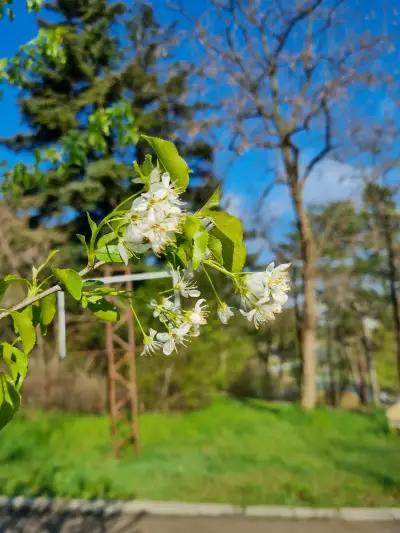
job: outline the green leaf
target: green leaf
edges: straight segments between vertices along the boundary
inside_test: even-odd
[[[176,147],[172,142],[161,139],[157,137],[142,135],[141,137],[149,143],[156,153],[159,161],[164,168],[170,175],[172,180],[176,187],[182,191],[185,191],[189,182],[189,168],[184,159],[180,156]]]
[[[133,162],[133,166],[137,176],[137,179],[146,185],[149,185],[150,175],[154,167],[152,161],[152,156],[149,154],[145,154],[145,161],[140,165],[135,161]]]
[[[238,218],[230,214],[223,211],[208,211],[206,214],[214,223],[217,228],[226,236],[233,241],[238,241],[243,239],[243,230],[241,222]]]
[[[12,274],[8,274],[10,275],[7,275],[3,278],[5,283],[19,282],[29,286],[30,284],[28,280],[19,276]]]
[[[117,236],[115,233],[111,232],[110,232],[100,237],[97,242],[97,248],[100,249],[102,248],[117,238]]]
[[[35,278],[39,272],[47,266],[48,263],[57,255],[59,251],[56,249],[50,251],[45,261],[37,268]]]
[[[93,238],[93,234],[96,232],[97,228],[97,225],[93,220],[88,212],[86,213],[89,225],[91,230],[92,236]]]
[[[81,294],[83,282],[81,278],[77,272],[71,269],[55,269],[54,271],[56,276],[75,300],[79,301],[81,297]]]
[[[221,196],[221,188],[217,186],[217,189],[213,192],[211,196],[204,205],[199,211],[199,215],[206,211],[213,208],[218,206],[220,202]]]
[[[136,174],[138,180],[143,182],[144,184],[148,184],[149,179],[142,173],[142,170],[140,166],[136,160],[133,163],[133,167]]]
[[[211,234],[210,233],[208,243],[208,247],[211,252],[217,261],[223,264],[223,250],[222,243],[218,238]]]
[[[152,158],[150,154],[146,154],[145,156],[145,160],[141,166],[141,170],[143,175],[145,176],[149,176],[151,173],[153,169],[153,167]]]
[[[56,312],[56,298],[55,294],[51,294],[40,300],[40,321],[42,326],[46,328],[53,320]]]
[[[11,382],[9,377],[5,373],[0,373],[0,430],[11,420],[18,409],[20,405],[20,396],[14,385]]]
[[[0,278],[0,300],[2,299],[9,285],[4,279],[5,278]]]
[[[28,308],[21,312],[14,311],[11,315],[13,320],[15,332],[19,334],[24,350],[26,354],[30,353],[34,346],[36,342],[36,334],[35,329],[32,322],[32,309]]]
[[[192,259],[193,269],[196,270],[199,266],[204,257],[207,250],[207,247],[209,235],[207,231],[200,231],[194,235],[193,240],[193,248]]]
[[[88,252],[88,245],[87,245],[85,236],[81,234],[76,234],[76,236],[82,244],[84,247],[87,254]]]
[[[102,298],[100,299],[95,298],[95,301],[91,301],[91,298],[88,298],[87,307],[90,311],[94,313],[94,315],[101,319],[108,321],[116,322],[119,318],[119,311],[117,307],[106,300]]]
[[[223,263],[225,267],[232,272],[240,272],[243,268],[246,257],[246,249],[243,240],[243,230],[241,222],[238,218],[225,212],[209,211],[205,213],[213,222],[215,227],[211,232],[213,236],[220,240],[222,244]]]
[[[201,220],[193,215],[187,215],[185,221],[183,231],[187,239],[192,240],[195,234],[201,229],[203,229],[203,226]]]
[[[97,259],[106,263],[123,263],[124,261],[121,256],[118,250],[118,245],[106,245],[96,250],[95,254]],[[129,258],[133,257],[133,253],[128,250],[127,251]]]
[[[176,251],[176,255],[179,259],[183,266],[185,267],[188,265],[188,261],[185,249],[183,246],[179,246]]]
[[[6,342],[3,342],[2,345],[3,348],[2,357],[10,372],[10,376],[12,379],[15,386],[19,389],[26,375],[28,366],[28,361],[27,357],[25,353],[14,346]]]

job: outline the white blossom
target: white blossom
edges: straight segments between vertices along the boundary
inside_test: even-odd
[[[192,327],[190,333],[191,337],[196,337],[200,336],[200,329],[199,325],[193,325],[192,323]]]
[[[158,349],[162,346],[162,343],[156,339],[157,334],[158,335],[157,331],[151,328],[150,327],[149,334],[150,335],[146,335],[143,340],[143,345],[144,345],[142,353],[140,354],[141,356],[146,355],[151,355]]]
[[[169,355],[175,350],[176,352],[176,345],[181,344],[185,345],[186,338],[191,328],[191,324],[186,322],[178,327],[169,328],[168,332],[157,333],[157,340],[162,343],[162,350],[165,355]]]
[[[244,282],[245,287],[243,293],[244,300],[253,303],[269,302],[271,300],[280,304],[284,304],[287,300],[288,296],[287,294],[290,289],[290,279],[287,271],[290,265],[289,263],[283,264],[275,267],[274,263],[270,263],[264,272],[251,273],[245,275]]]
[[[270,263],[266,269],[267,281],[266,285],[269,289],[269,294],[273,301],[283,305],[287,301],[288,297],[288,293],[290,289],[290,280],[288,272],[289,266],[290,268],[290,263],[281,264],[276,267],[275,268],[274,263]]]
[[[253,322],[257,330],[262,324],[267,322],[275,320],[275,313],[281,312],[281,306],[278,304],[264,304],[262,305],[257,305],[253,308],[248,311],[240,310],[241,314],[246,317],[249,322]]]
[[[185,271],[182,275],[179,269],[174,271],[177,281],[174,286],[175,290],[180,292],[181,295],[186,298],[192,297],[196,298],[200,296],[200,292],[198,289],[197,284],[193,279],[193,275],[190,271]]]
[[[251,273],[245,275],[241,290],[243,309],[239,311],[251,322],[253,322],[256,328],[265,323],[274,319],[276,313],[282,312],[282,305],[287,301],[290,284],[289,276],[287,270],[291,264],[283,264],[275,267],[274,263],[270,263],[264,272]]]
[[[223,324],[227,324],[229,320],[234,314],[231,307],[228,306],[225,302],[221,302],[218,308],[218,309],[217,313],[220,320]]]
[[[161,322],[165,322],[178,319],[178,314],[180,310],[179,305],[172,300],[170,296],[169,298],[164,297],[160,303],[153,299],[150,303],[150,306],[153,310],[153,317],[158,318]]]
[[[143,253],[151,248],[157,255],[163,253],[167,245],[174,241],[175,233],[179,233],[184,217],[181,207],[183,206],[167,172],[162,174],[156,167],[150,176],[149,190],[133,200],[128,218],[129,223],[125,230],[124,241],[131,250],[138,253]]]
[[[205,301],[205,299],[199,299],[196,303],[193,309],[189,312],[188,317],[189,321],[192,325],[197,326],[203,325],[207,323],[206,317],[207,315]]]

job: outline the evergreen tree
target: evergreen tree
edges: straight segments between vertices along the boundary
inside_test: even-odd
[[[34,60],[40,64],[31,75],[18,79],[20,92],[19,103],[23,118],[31,131],[3,141],[11,148],[18,151],[51,148],[60,144],[68,149],[69,165],[63,165],[61,172],[51,164],[46,167],[43,185],[37,183],[29,190],[25,204],[32,208],[31,224],[36,225],[51,218],[64,222],[66,216],[72,217],[71,231],[83,233],[87,230],[85,211],[89,212],[94,220],[100,219],[125,197],[130,188],[134,192],[132,160],[143,155],[144,147],[123,146],[120,137],[122,128],[132,126],[123,122],[130,114],[140,132],[173,139],[177,132],[181,138],[191,124],[197,109],[183,103],[183,96],[187,90],[188,72],[178,63],[168,64],[165,57],[172,28],[163,29],[159,26],[150,7],[137,2],[131,10],[124,3],[105,0],[54,0],[46,4],[47,17],[38,21],[41,28],[59,30],[62,35],[63,61],[55,61],[45,54]],[[210,147],[206,142],[199,141],[179,147],[201,179],[196,194],[207,195],[213,186],[209,165],[213,156]],[[112,108],[119,127],[114,128],[105,110]],[[83,139],[89,139],[89,150],[84,144]],[[127,141],[135,141],[134,136]]]

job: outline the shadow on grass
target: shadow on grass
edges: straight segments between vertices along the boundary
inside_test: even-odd
[[[277,403],[267,403],[263,400],[260,399],[243,397],[244,398],[235,398],[235,401],[243,405],[256,411],[267,412],[276,416],[281,415],[286,409],[290,407],[292,409],[297,406],[292,405],[294,404],[275,402]]]

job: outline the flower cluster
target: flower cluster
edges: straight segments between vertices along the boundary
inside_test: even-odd
[[[180,232],[180,228],[184,217],[181,207],[182,203],[176,190],[171,182],[170,175],[166,172],[161,174],[158,168],[154,168],[150,175],[149,190],[141,195],[133,201],[128,217],[129,223],[126,228],[123,242],[133,253],[142,253],[152,249],[156,255],[160,255],[173,240],[175,235]]]
[[[141,355],[150,355],[160,348],[162,349],[164,355],[168,355],[177,350],[177,345],[185,345],[189,338],[199,336],[200,332],[200,326],[206,324],[207,320],[207,307],[205,304],[205,299],[198,299],[192,309],[188,310],[184,310],[170,298],[163,298],[161,302],[154,300],[149,304],[153,309],[153,317],[158,318],[165,327],[166,331],[160,333],[150,328],[150,334],[145,336],[144,341],[144,348]]]
[[[270,263],[264,272],[245,274],[242,283],[241,291],[243,308],[239,311],[251,322],[253,322],[256,328],[268,321],[274,320],[276,313],[282,312],[282,305],[287,301],[290,288],[290,280],[288,272],[289,263],[278,265],[276,268],[274,263]]]
[[[241,314],[254,324],[256,328],[265,323],[274,319],[275,314],[281,312],[283,304],[287,301],[290,285],[288,272],[289,264],[283,264],[276,267],[272,262],[264,272],[250,273],[244,274],[238,283],[242,303]],[[161,332],[151,329],[149,335],[145,335],[144,344],[142,355],[150,355],[160,348],[165,355],[169,355],[180,345],[185,345],[188,340],[199,335],[200,326],[206,323],[208,313],[204,298],[197,299],[192,309],[184,310],[171,296],[164,298],[160,301],[153,300],[150,305],[153,310],[153,317],[158,319],[166,328],[166,332]],[[175,283],[173,290],[185,298],[198,298],[201,294],[191,272],[186,270],[182,273],[179,269],[174,272]],[[226,325],[234,313],[234,309],[220,300],[217,312],[220,321]]]

